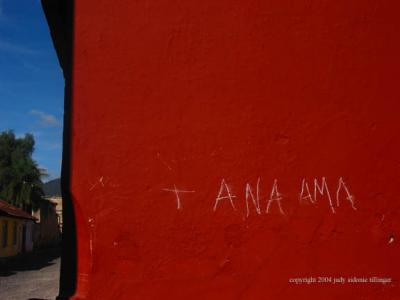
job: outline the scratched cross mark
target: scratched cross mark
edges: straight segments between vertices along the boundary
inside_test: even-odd
[[[174,184],[174,188],[172,189],[167,189],[169,188],[162,189],[165,191],[174,192],[176,197],[177,210],[182,209],[182,206],[179,194],[182,193],[193,193],[196,191],[180,190]]]

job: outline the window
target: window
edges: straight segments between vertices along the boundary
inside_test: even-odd
[[[13,225],[13,245],[16,245],[17,243],[17,222],[14,222]]]
[[[2,244],[3,247],[7,247],[8,239],[8,221],[4,221],[2,230],[3,228]]]

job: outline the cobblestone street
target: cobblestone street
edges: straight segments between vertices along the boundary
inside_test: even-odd
[[[33,255],[27,256],[17,261],[10,262],[6,265],[0,265],[0,299],[5,300],[50,299],[55,299],[58,294],[59,282],[60,258],[58,254],[58,250],[52,250],[44,251]]]

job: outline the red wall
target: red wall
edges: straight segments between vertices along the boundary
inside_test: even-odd
[[[78,288],[75,299],[399,299],[399,150],[399,81],[400,25],[398,1],[265,1],[211,0],[103,1],[76,1],[73,74],[72,155],[71,189],[78,226]],[[325,277],[391,278],[391,283],[292,283],[292,278]],[[246,183],[251,184],[254,199],[259,178],[260,214],[253,206],[248,188],[249,216],[246,207]],[[332,205],[327,192],[314,194],[314,178],[320,185],[325,177]],[[299,199],[303,178],[308,183],[311,197]],[[179,193],[180,208],[173,187],[191,192]]]

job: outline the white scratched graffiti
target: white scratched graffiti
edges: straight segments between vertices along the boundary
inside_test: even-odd
[[[314,178],[311,185],[306,178],[301,179],[300,188],[300,192],[298,195],[298,200],[300,204],[308,202],[312,206],[323,199],[327,200],[327,206],[334,215],[341,204],[341,200],[347,200],[353,210],[357,210],[356,204],[349,188],[342,177],[338,179],[336,187],[335,199],[334,200],[328,187],[328,183],[326,177],[321,177],[321,179]],[[268,197],[262,198],[260,194],[260,186],[261,178],[259,177],[254,188],[248,181],[245,185],[244,190],[244,197],[246,213],[246,217],[249,217],[251,211],[250,207],[253,206],[256,214],[262,215],[262,203],[266,203],[265,214],[269,214],[273,209],[281,215],[285,215],[284,206],[284,195],[279,192],[278,185],[278,179],[274,179],[271,190]],[[223,177],[220,183],[219,189],[214,200],[214,205],[211,207],[214,212],[218,210],[221,204],[226,201],[231,206],[232,210],[237,211],[237,206],[238,196],[234,193],[231,187]],[[179,189],[174,183],[173,188],[165,188],[161,190],[173,193],[177,209],[181,210],[182,206],[180,194],[185,193],[195,193],[194,190]],[[266,198],[265,202],[260,201]]]
[[[176,185],[175,184],[173,189],[169,189],[167,188],[163,189],[164,191],[173,192],[175,195],[177,207],[178,210],[183,208],[182,207],[182,206],[179,194],[182,193],[193,193],[196,191],[181,190],[177,189]]]
[[[231,205],[234,210],[236,210],[233,200],[236,196],[231,194],[231,192],[228,185],[226,183],[224,179],[222,179],[219,192],[214,205],[213,210],[216,211],[219,202],[225,199],[229,199]]]
[[[342,177],[340,177],[339,180],[338,188],[336,193],[336,197],[337,207],[341,206],[340,205],[339,198],[339,193],[342,188],[346,194],[346,199],[350,202],[353,209],[356,210],[358,209],[355,206],[354,199],[352,195],[350,193]]]
[[[304,177],[302,180],[301,189],[301,191],[299,197],[300,202],[307,200],[311,202],[312,203],[316,203],[311,195],[308,183]],[[304,195],[305,191],[308,194]]]
[[[273,202],[277,202],[279,209],[280,213],[283,214],[284,214],[281,203],[282,197],[282,196],[278,191],[277,179],[275,179],[273,185],[269,200],[268,201],[266,211],[267,214],[268,212],[269,214],[271,205]]]
[[[316,201],[317,197],[317,190],[322,195],[324,195],[324,191],[326,191],[328,200],[329,200],[329,205],[332,211],[332,213],[335,213],[335,210],[333,206],[332,200],[330,195],[325,177],[322,177],[321,184],[321,185],[318,184],[318,180],[316,179],[314,179],[314,201]]]
[[[250,214],[249,201],[248,201],[250,196],[255,207],[257,214],[261,215],[260,200],[260,195],[259,190],[260,192],[259,186],[260,182],[260,178],[257,179],[256,192],[256,197],[254,197],[251,186],[248,182],[246,185],[245,191],[246,201],[246,216],[248,217]]]

